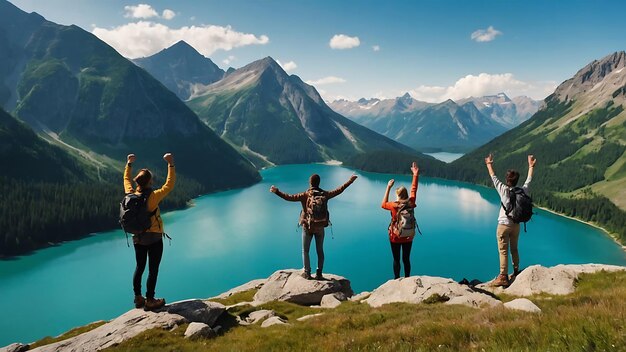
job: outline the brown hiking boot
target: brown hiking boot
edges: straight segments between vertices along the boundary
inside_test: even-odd
[[[139,309],[144,307],[145,303],[145,299],[144,297],[140,295],[136,295],[134,299],[134,302],[135,308]]]
[[[148,298],[145,303],[144,310],[147,311],[151,311],[156,310],[162,308],[165,304],[165,300],[161,298],[160,299]]]
[[[312,280],[312,275],[311,277],[310,273],[304,272],[300,275],[305,279],[308,280]]]
[[[508,275],[501,274],[492,282],[492,286],[499,287],[505,287],[509,285]]]

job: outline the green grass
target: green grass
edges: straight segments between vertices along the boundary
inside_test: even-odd
[[[171,332],[158,329],[147,331],[111,349],[115,351],[149,351],[156,350],[179,351],[341,351],[377,350],[392,351],[623,351],[626,344],[626,272],[582,275],[575,294],[564,296],[542,295],[530,298],[542,309],[541,315],[497,308],[480,310],[461,306],[450,306],[439,304],[392,304],[373,309],[365,304],[345,302],[335,310],[323,310],[324,315],[302,322],[295,321],[297,317],[321,311],[282,302],[273,302],[255,309],[274,309],[278,315],[288,319],[290,326],[276,326],[264,329],[257,325],[244,327],[233,325],[213,340],[189,341],[183,338],[185,325]],[[221,317],[219,324],[234,319],[235,314],[245,315],[255,308],[249,307],[237,307]],[[502,296],[503,301],[513,299],[509,296]]]
[[[221,299],[212,299],[211,301],[223,304],[223,305],[228,306],[243,302],[251,302],[258,289],[252,289],[240,292],[239,292],[229,297]]]
[[[90,331],[106,323],[106,321],[99,321],[84,326],[75,328],[63,334],[56,337],[52,337],[48,336],[41,339],[30,345],[30,349],[34,349],[34,348],[54,343],[74,337],[86,332]]]

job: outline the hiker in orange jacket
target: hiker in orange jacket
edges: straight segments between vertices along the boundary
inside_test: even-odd
[[[412,162],[411,170],[413,175],[410,193],[409,195],[406,188],[402,186],[396,189],[396,201],[388,201],[390,190],[393,186],[395,182],[392,178],[388,183],[381,205],[382,208],[390,211],[391,215],[391,222],[388,229],[388,233],[393,257],[393,264],[394,278],[397,279],[400,277],[400,259],[402,251],[402,259],[404,266],[404,271],[405,277],[409,277],[411,268],[410,259],[410,254],[414,236],[404,237],[400,237],[394,227],[398,220],[398,213],[406,207],[413,209],[416,207],[416,194],[418,185],[419,169],[416,162]]]
[[[147,169],[140,170],[136,177],[131,180],[132,166],[137,157],[133,154],[128,154],[127,161],[124,173],[124,189],[126,194],[133,193],[149,193],[147,201],[147,211],[151,213],[151,226],[145,233],[133,235],[133,239],[136,261],[136,267],[133,278],[133,286],[135,297],[134,302],[136,308],[143,308],[148,311],[160,308],[165,305],[165,299],[155,299],[155,290],[159,268],[163,251],[163,222],[160,215],[159,204],[174,188],[176,177],[173,155],[168,153],[162,157],[168,164],[168,172],[166,182],[160,189],[152,190],[153,180],[152,173]],[[141,294],[141,279],[149,258],[149,274],[148,272],[146,299]],[[133,181],[138,185],[133,189]]]
[[[272,185],[269,191],[288,201],[295,202],[301,202],[302,210],[300,217],[299,222],[303,229],[302,234],[302,243],[303,263],[304,269],[302,276],[307,279],[312,279],[311,272],[309,253],[312,238],[315,237],[316,247],[318,262],[315,279],[318,280],[325,280],[322,274],[323,270],[324,260],[323,244],[325,231],[324,227],[329,225],[329,216],[326,202],[340,194],[358,178],[353,174],[348,181],[338,188],[332,191],[325,191],[319,188],[320,182],[320,175],[314,174],[309,178],[310,187],[307,191],[292,195],[281,192],[278,188]],[[321,209],[323,214],[318,215],[314,208]],[[317,203],[316,199],[322,199]],[[314,202],[320,206],[314,205]]]

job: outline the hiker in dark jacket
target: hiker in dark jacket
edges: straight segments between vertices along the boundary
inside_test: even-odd
[[[505,179],[506,184],[500,181],[495,174],[493,167],[493,155],[489,154],[485,159],[486,166],[493,183],[500,197],[501,205],[499,212],[497,230],[496,232],[498,245],[500,266],[499,274],[492,284],[495,286],[509,286],[508,267],[508,256],[510,248],[514,271],[513,277],[517,276],[520,272],[519,263],[518,243],[520,230],[520,224],[515,222],[507,216],[505,209],[508,209],[511,201],[510,194],[510,190],[517,186],[520,174],[517,170],[509,169],[506,174]],[[528,164],[529,168],[527,178],[523,186],[521,187],[525,194],[530,196],[530,192],[529,185],[532,180],[533,173],[536,160],[533,155],[528,155]]]
[[[278,188],[273,185],[270,188],[270,192],[274,193],[285,200],[293,202],[300,202],[302,207],[299,223],[302,227],[302,252],[304,271],[302,276],[307,279],[312,279],[311,272],[309,252],[312,239],[315,237],[316,249],[318,260],[318,264],[315,279],[320,280],[325,280],[322,274],[324,262],[323,242],[325,233],[324,229],[329,223],[329,216],[326,206],[326,202],[340,194],[357,179],[357,175],[352,175],[348,181],[338,188],[332,191],[325,191],[319,188],[320,182],[320,175],[314,174],[309,178],[310,187],[307,191],[292,195],[281,192]],[[315,209],[322,209],[325,214],[319,214]],[[317,206],[318,203],[324,203]],[[320,202],[316,201],[320,198]]]
[[[131,179],[132,171],[132,165],[136,158],[134,154],[128,155],[124,175],[124,190],[126,194],[133,193],[139,194],[148,192],[147,209],[151,214],[151,226],[146,232],[133,235],[133,239],[136,261],[136,267],[133,278],[133,286],[135,297],[134,302],[136,308],[144,308],[144,310],[154,310],[165,306],[165,300],[161,298],[155,298],[155,290],[159,268],[163,251],[163,242],[162,238],[164,234],[163,223],[160,215],[159,204],[174,188],[176,177],[173,155],[168,153],[163,156],[168,165],[168,172],[165,184],[161,188],[153,190],[153,180],[152,173],[147,169],[141,169],[135,178]],[[149,259],[146,298],[141,295],[141,279]],[[133,181],[137,184],[137,188],[133,188]]]
[[[396,191],[396,201],[388,201],[390,192],[395,182],[393,179],[389,181],[383,198],[381,204],[382,208],[390,211],[391,217],[391,222],[388,228],[388,232],[393,259],[394,280],[400,278],[400,258],[402,257],[405,277],[409,277],[411,269],[410,256],[412,245],[414,237],[401,237],[395,230],[393,225],[397,223],[400,210],[406,207],[413,209],[416,207],[416,194],[418,186],[419,168],[414,161],[411,166],[412,176],[413,174],[410,194],[404,186],[399,187]]]

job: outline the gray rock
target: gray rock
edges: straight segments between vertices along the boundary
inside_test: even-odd
[[[13,344],[0,348],[0,352],[21,352],[28,351],[30,347],[28,344],[17,343],[13,343]]]
[[[606,271],[610,272],[617,271],[626,270],[626,267],[609,265],[589,264],[583,264],[581,265],[559,265],[548,268],[538,265],[531,266],[523,270],[515,279],[515,280],[504,292],[511,295],[520,296],[529,296],[541,293],[546,293],[556,295],[563,295],[575,292],[575,282],[579,275],[583,273],[593,273],[601,271]]]
[[[374,307],[378,307],[390,303],[402,302],[411,303],[420,303],[434,294],[445,296],[451,299],[455,297],[468,295],[475,292],[469,287],[458,283],[450,279],[437,277],[425,276],[411,276],[413,277],[390,280],[374,290],[368,298],[363,301]]]
[[[230,297],[235,294],[254,289],[258,289],[262,287],[267,280],[268,279],[256,279],[231,289],[217,296],[210,298],[213,299],[224,299]]]
[[[265,320],[276,315],[274,311],[270,310],[257,310],[259,311],[254,311],[250,313],[246,319],[247,324],[253,324],[264,321]]]
[[[281,318],[277,316],[273,316],[265,320],[261,325],[262,328],[266,328],[275,325],[289,325],[286,321]]]
[[[211,338],[216,336],[216,332],[207,324],[203,323],[191,322],[189,325],[184,334],[184,337],[190,339]]]
[[[226,309],[224,305],[215,302],[193,299],[173,303],[165,307],[164,310],[171,314],[176,314],[182,316],[192,322],[199,322],[204,323],[210,326],[213,326],[218,318]]]
[[[502,302],[488,295],[476,292],[473,292],[468,294],[451,298],[449,301],[445,302],[445,304],[454,305],[463,305],[468,306],[473,308],[494,307],[501,306]]]
[[[178,325],[190,322],[200,322],[211,326],[224,311],[225,307],[219,303],[197,300],[187,300],[168,305],[158,312],[148,312],[138,309],[134,309],[97,328],[72,338],[34,349],[34,351],[60,351],[67,352],[98,351],[118,344],[134,337],[144,331],[156,328],[169,330]]]
[[[505,307],[509,309],[518,310],[535,313],[541,313],[541,309],[534,304],[534,303],[529,300],[525,298],[519,298],[506,303],[504,303],[504,308]]]
[[[312,314],[306,315],[296,319],[298,321],[304,321],[308,320],[312,318],[318,317],[323,315],[326,313],[315,313],[317,314]]]
[[[334,308],[338,307],[341,303],[341,302],[346,300],[346,296],[341,293],[336,293],[334,294],[328,294],[323,296],[321,300],[320,305],[322,308]]]
[[[364,291],[349,298],[350,301],[352,301],[356,302],[361,301],[369,297],[372,294],[368,291]]]
[[[325,274],[326,280],[307,280],[301,276],[301,270],[292,270],[281,270],[277,271],[270,276],[265,284],[259,290],[254,297],[256,304],[277,300],[290,302],[303,305],[319,305],[324,295],[342,292],[347,298],[353,295],[349,280],[343,277],[330,274]]]

